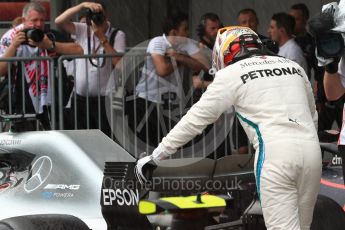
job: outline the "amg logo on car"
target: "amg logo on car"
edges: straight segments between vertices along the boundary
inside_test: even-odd
[[[103,202],[104,206],[107,206],[111,205],[115,202],[120,206],[126,205],[127,206],[131,206],[138,205],[139,199],[139,191],[136,189],[135,191],[128,189],[122,189],[124,190],[119,189],[113,190],[115,189],[103,189],[102,192],[103,198]]]
[[[44,189],[59,189],[66,190],[64,189],[75,190],[79,190],[80,186],[81,185],[70,184],[72,185],[60,184],[49,184],[45,186]]]

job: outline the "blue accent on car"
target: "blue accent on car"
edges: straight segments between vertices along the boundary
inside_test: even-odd
[[[42,196],[47,199],[51,199],[53,197],[54,193],[52,192],[44,191],[46,192],[42,192]]]

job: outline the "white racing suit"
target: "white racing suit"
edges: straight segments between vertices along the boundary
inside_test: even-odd
[[[256,149],[255,164],[254,168],[259,196],[267,229],[279,229],[283,230],[296,229],[309,229],[312,219],[313,211],[319,189],[321,174],[321,153],[316,129],[317,117],[314,99],[309,81],[304,71],[297,63],[281,57],[269,56],[258,56],[239,61],[217,72],[214,80],[200,99],[162,141],[153,154],[153,158],[157,161],[167,155],[175,153],[178,148],[182,146],[196,135],[201,133],[207,125],[216,121],[221,114],[233,105],[250,140]]]

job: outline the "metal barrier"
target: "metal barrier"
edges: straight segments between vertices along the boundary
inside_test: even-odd
[[[150,103],[147,96],[141,99],[144,104],[143,108],[143,112],[137,107],[138,98],[136,90],[136,86],[144,65],[147,54],[139,50],[132,50],[125,54],[81,55],[68,55],[59,57],[57,63],[57,69],[52,58],[46,57],[24,58],[12,58],[0,59],[0,61],[15,62],[20,63],[21,68],[24,69],[24,63],[28,61],[48,61],[49,65],[49,77],[51,84],[51,105],[50,109],[52,129],[78,129],[78,124],[86,117],[86,129],[93,128],[90,126],[91,118],[89,112],[92,102],[91,100],[95,100],[98,122],[96,128],[102,129],[103,121],[100,119],[105,117],[104,111],[101,106],[104,95],[104,101],[107,121],[112,131],[109,136],[120,144],[137,158],[141,152],[146,152],[151,153],[157,143],[149,142],[154,136],[158,141],[171,129],[188,110],[193,104],[193,90],[191,86],[191,73],[185,69],[181,72],[175,72],[181,97],[181,100],[176,104],[170,104]],[[231,153],[234,148],[234,144],[229,134],[233,118],[233,111],[228,111],[213,125],[208,127],[204,133],[179,150],[175,157],[187,158],[194,157],[205,157],[209,155],[213,157],[219,157],[215,149],[219,148],[226,155]],[[71,64],[74,70],[70,72],[73,76],[77,75],[76,67],[78,60],[85,62],[86,94],[84,95],[85,99],[85,114],[81,114],[78,110],[78,96],[75,89],[71,95],[64,95],[64,64],[67,61]],[[88,59],[94,59],[99,65],[103,58],[104,60],[121,56],[122,58],[119,67],[107,71],[112,73],[106,89],[106,94],[100,92],[102,87],[99,81],[101,73],[100,69],[96,67],[97,75],[97,95],[90,95],[88,90],[90,77],[89,73],[91,66]],[[70,96],[71,102],[71,107],[69,108],[64,105],[63,98]],[[150,114],[156,110],[156,119],[153,123],[150,119]],[[157,133],[150,132],[150,128],[154,125],[158,126]],[[22,87],[22,98],[25,103],[25,87]],[[25,85],[24,71],[22,71],[22,76],[21,83]],[[11,78],[14,76],[9,75],[9,94],[11,86]],[[58,79],[58,92],[55,92],[56,87],[55,79]],[[37,67],[36,69],[36,85],[38,80]],[[79,82],[74,81],[74,90]],[[15,112],[9,109],[8,114],[12,114]],[[11,73],[12,65],[9,65],[9,73]],[[13,102],[9,98],[9,105]],[[24,107],[23,113],[26,113],[24,103]],[[138,133],[144,134],[141,137]],[[70,127],[66,127],[68,122]],[[167,101],[171,100],[168,96]],[[139,116],[141,111],[142,117]],[[39,127],[37,123],[37,131]]]
[[[60,99],[59,102],[59,122],[60,120],[59,127],[60,129],[64,129],[64,125],[63,106],[61,98],[62,98],[66,95],[63,95],[63,88],[62,90],[63,84],[62,85],[63,80],[63,76],[62,76],[64,65],[64,61],[74,62],[73,63],[73,76],[77,76],[76,69],[76,59],[81,59],[85,60],[85,64],[86,70],[85,68],[87,86],[86,95],[85,95],[87,103],[86,102],[87,109],[88,111],[89,101],[89,92],[88,88],[89,76],[89,67],[91,67],[91,65],[88,60],[91,58],[96,60],[98,65],[101,58],[109,59],[107,58],[117,57],[121,57],[124,55],[122,54],[98,54],[96,55],[64,55],[59,57],[58,62],[59,78],[58,76],[59,82],[59,86],[58,90],[59,90],[58,94]],[[101,94],[100,90],[100,86],[98,83],[98,91],[97,96],[99,102]],[[75,128],[77,128],[76,126],[78,122],[76,116],[74,118]],[[97,68],[97,73],[98,79],[100,76],[100,68]],[[87,126],[89,126],[89,114],[86,114],[87,118]],[[76,92],[74,89],[73,93],[74,95],[74,99],[76,99]],[[78,82],[74,81],[75,86],[76,88],[77,83]],[[98,108],[98,112],[100,112],[100,108]],[[110,69],[108,73],[112,72]]]
[[[46,104],[51,104],[51,114],[52,114],[50,127],[54,130],[56,126],[55,97],[55,78],[53,58],[47,57],[34,57],[22,58],[15,57],[11,58],[0,58],[0,62],[9,62],[7,74],[1,81],[3,88],[2,90],[7,90],[8,101],[7,106],[3,104],[2,114],[15,115],[15,120],[26,119],[24,115],[30,113],[36,114],[40,114],[42,100],[47,100]],[[6,92],[2,91],[3,97],[3,102],[6,100]],[[36,121],[36,130],[39,130],[39,123]],[[27,99],[28,94],[31,97]],[[33,108],[29,106],[32,103]],[[18,116],[19,114],[23,115],[22,117]],[[29,94],[27,90],[29,90],[31,94]],[[46,98],[42,98],[44,94]],[[39,69],[44,72],[39,72]],[[13,84],[15,80],[16,84]],[[48,88],[44,87],[48,86]]]

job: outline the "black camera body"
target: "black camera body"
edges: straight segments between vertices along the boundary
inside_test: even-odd
[[[318,55],[322,57],[327,59],[330,58],[338,58],[342,56],[343,55],[345,46],[344,45],[344,40],[341,34],[342,33],[330,32],[325,32],[327,33],[322,33],[318,34],[315,36],[316,44]]]
[[[103,11],[99,12],[94,12],[90,9],[87,9],[86,12],[86,17],[88,21],[93,21],[95,25],[99,26],[103,24],[105,20],[106,19],[104,14]]]
[[[308,21],[308,25],[310,33],[311,33],[315,40],[315,43],[317,48],[318,56],[322,57],[326,59],[333,58],[339,58],[343,55],[344,51],[344,39],[341,33],[332,30],[336,25],[334,17],[334,13],[333,8],[330,10],[326,10],[315,16]]]
[[[268,38],[264,38],[266,39],[261,39],[262,44],[270,51],[276,54],[279,52],[279,47],[278,43]]]
[[[40,42],[42,41],[44,37],[44,33],[41,29],[33,28],[27,28],[22,31],[25,33],[25,42],[22,43],[24,44],[28,44],[29,39],[33,40],[35,42]]]

